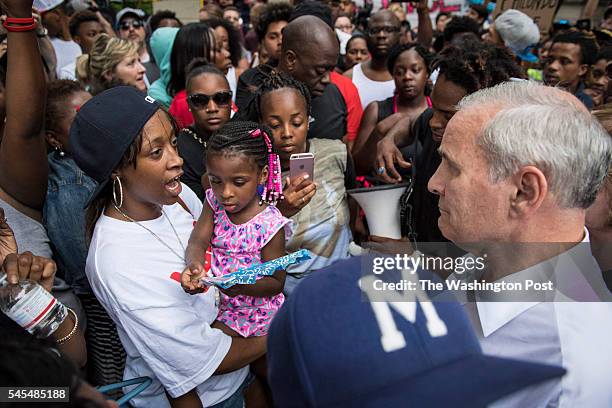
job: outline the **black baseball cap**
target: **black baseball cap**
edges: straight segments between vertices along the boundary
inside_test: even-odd
[[[132,87],[128,86],[118,86],[102,92],[87,102],[79,109],[71,127],[69,139],[72,155],[76,163],[86,174],[97,182],[98,186],[87,201],[85,207],[89,206],[92,200],[97,197],[109,181],[111,173],[118,165],[126,151],[140,133],[147,122],[161,107],[156,100]]]

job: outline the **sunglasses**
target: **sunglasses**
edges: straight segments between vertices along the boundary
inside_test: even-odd
[[[136,29],[144,27],[144,22],[140,20],[133,20],[135,21],[128,22],[124,22],[119,25],[120,29],[124,31],[128,31],[131,27],[132,28]]]
[[[201,93],[190,95],[188,98],[189,103],[196,109],[202,109],[206,108],[211,100],[218,106],[226,106],[230,104],[232,99],[232,91],[221,91],[223,92],[218,92],[212,95],[201,94]]]

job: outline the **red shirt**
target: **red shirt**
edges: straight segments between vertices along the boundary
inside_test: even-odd
[[[363,109],[361,103],[358,91],[356,87],[350,79],[342,75],[332,71],[330,77],[331,82],[336,85],[343,97],[347,108],[347,133],[345,136],[347,141],[353,141],[356,139],[359,129],[363,113]]]
[[[171,103],[169,110],[169,112],[174,118],[177,122],[180,129],[190,126],[194,123],[194,119],[188,107],[186,90],[182,90],[176,94]]]

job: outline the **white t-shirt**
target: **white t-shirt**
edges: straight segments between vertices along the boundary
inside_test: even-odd
[[[358,91],[363,109],[365,110],[370,103],[374,101],[382,101],[394,95],[395,88],[395,84],[394,80],[384,81],[375,81],[367,77],[363,71],[362,64],[356,64],[353,68],[352,80]]]
[[[60,69],[59,78],[58,76],[59,79],[76,80],[76,61],[74,62],[69,64]]]
[[[102,215],[96,224],[87,259],[86,273],[94,293],[117,326],[119,336],[127,354],[124,379],[146,376],[153,378],[153,384],[131,402],[136,406],[149,407],[170,407],[164,389],[174,398],[196,388],[203,406],[210,406],[225,400],[237,390],[248,374],[248,367],[223,375],[213,375],[231,346],[231,338],[210,326],[217,316],[213,289],[204,294],[190,295],[184,292],[179,283],[170,279],[171,272],[181,272],[185,265],[179,258],[148,231],[138,224],[115,219]],[[202,203],[184,183],[181,197],[193,213],[193,217],[178,204],[163,207],[164,215],[156,219],[139,223],[148,228],[179,254],[184,253],[170,225],[170,219],[185,248],[195,221],[202,211]]]
[[[73,41],[66,41],[59,38],[51,38],[50,40],[54,48],[57,59],[57,65],[56,69],[58,77],[61,77],[61,71],[63,67],[70,64],[75,63],[76,60],[82,53],[81,49],[79,45]]]

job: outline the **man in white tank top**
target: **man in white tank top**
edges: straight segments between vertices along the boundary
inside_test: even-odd
[[[383,100],[393,95],[395,89],[395,85],[391,74],[387,68],[387,60],[390,50],[399,43],[400,34],[400,21],[390,10],[381,10],[372,16],[369,21],[367,33],[368,41],[368,48],[372,59],[357,65],[343,74],[350,78],[358,89],[362,106],[364,110],[371,101]]]

